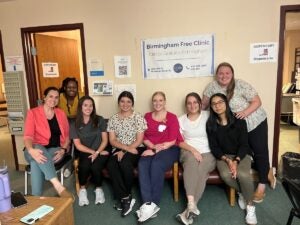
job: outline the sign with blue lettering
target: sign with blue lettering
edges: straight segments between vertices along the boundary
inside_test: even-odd
[[[179,78],[189,77],[210,76],[214,73],[214,37],[211,33],[206,35],[190,36],[153,39],[142,40],[141,46],[142,50],[142,57],[143,73],[144,79],[156,79]]]
[[[100,59],[90,59],[89,62],[89,72],[90,76],[104,76],[104,72],[103,65]]]

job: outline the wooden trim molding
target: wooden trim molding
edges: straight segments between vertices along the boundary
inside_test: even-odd
[[[280,21],[279,42],[278,63],[277,75],[276,96],[275,114],[274,121],[274,132],[273,147],[273,151],[272,166],[276,168],[278,168],[278,161],[279,145],[280,123],[280,113],[281,105],[282,83],[282,78],[283,80],[282,73],[283,69],[284,53],[284,38],[286,19],[286,14],[289,12],[300,12],[300,5],[289,5],[287,6],[281,6],[280,11]]]
[[[52,32],[57,31],[80,30],[81,42],[82,55],[83,71],[84,81],[85,93],[88,93],[88,86],[87,73],[86,58],[85,43],[84,32],[84,28],[82,23],[76,23],[74,24],[69,24],[55,25],[45,26],[33,27],[21,28],[22,43],[23,49],[26,77],[28,88],[28,94],[29,98],[30,108],[37,106],[38,92],[37,87],[36,89],[37,78],[34,67],[34,59],[31,53],[31,46],[33,46],[33,33]]]

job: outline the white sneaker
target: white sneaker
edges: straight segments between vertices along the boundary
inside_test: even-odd
[[[79,206],[89,205],[89,201],[87,197],[87,192],[85,188],[82,189],[81,188],[78,195],[79,199]]]
[[[187,214],[187,208],[185,211],[180,214],[178,214],[176,215],[176,219],[180,222],[185,225],[189,225],[193,223],[193,218],[188,219],[186,216]]]
[[[140,210],[137,210],[136,213],[138,218],[140,218]],[[153,215],[152,214],[151,218],[154,218],[158,216],[157,213]]]
[[[238,192],[238,204],[241,209],[244,210],[246,209],[246,202],[242,194]]]
[[[200,215],[200,210],[199,210],[194,202],[189,202],[187,206],[186,214],[186,218],[189,219],[196,217],[199,215]]]
[[[249,205],[248,204],[246,208],[247,214],[245,218],[247,224],[255,225],[257,224],[257,220],[255,210],[255,206]]]
[[[144,203],[140,208],[140,216],[138,220],[138,222],[144,222],[150,218],[160,210],[160,209],[155,203],[151,202],[152,203]]]
[[[66,168],[63,173],[64,177],[66,178],[70,177],[71,173],[71,171],[67,168]]]
[[[103,204],[105,202],[105,198],[104,193],[102,188],[96,188],[95,191],[95,204],[100,204],[98,203]]]

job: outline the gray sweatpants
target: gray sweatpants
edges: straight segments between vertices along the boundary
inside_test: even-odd
[[[183,166],[184,171],[183,172],[184,184],[186,192],[186,195],[190,195],[194,196],[195,201],[196,205],[201,198],[205,188],[207,179],[208,179],[209,175],[210,172],[215,169],[216,163],[216,161],[214,157],[211,153],[206,153],[202,154],[203,160],[202,162],[198,162],[190,151],[185,150],[181,150],[181,153],[180,160]]]

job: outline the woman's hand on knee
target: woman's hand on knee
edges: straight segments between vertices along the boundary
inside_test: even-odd
[[[34,149],[29,150],[28,152],[31,156],[37,163],[42,164],[46,162],[47,162],[47,157],[43,155],[43,151],[42,150],[33,148]]]
[[[203,158],[200,152],[196,150],[195,150],[193,151],[192,152],[192,153],[197,161],[200,162],[204,159]]]
[[[152,149],[148,149],[144,151],[141,155],[142,156],[153,156],[155,154],[153,150]]]
[[[53,162],[54,160],[54,164],[55,163],[59,161],[64,157],[65,151],[62,149],[59,150],[54,153]]]

